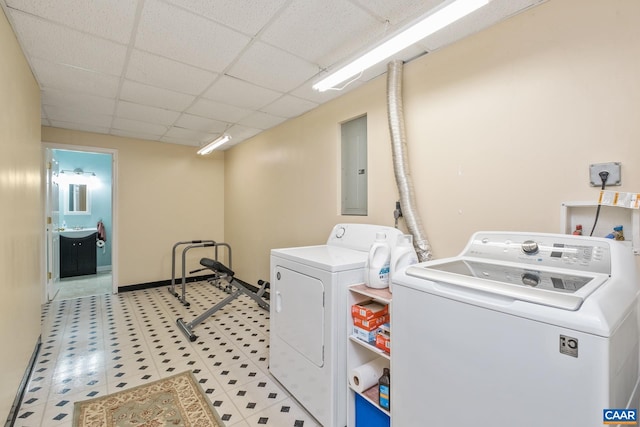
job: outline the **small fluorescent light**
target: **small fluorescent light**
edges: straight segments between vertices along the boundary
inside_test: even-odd
[[[217,148],[228,142],[232,137],[226,134],[223,135],[198,150],[197,155],[205,155],[209,154]]]
[[[484,6],[491,0],[457,0],[439,9],[371,50],[313,85],[313,89],[323,92],[348,79],[404,49]]]

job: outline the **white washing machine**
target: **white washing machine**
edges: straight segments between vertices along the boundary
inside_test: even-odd
[[[364,268],[370,246],[375,240],[376,232],[383,231],[389,244],[393,246],[402,232],[392,227],[362,224],[338,224],[332,230],[325,245],[276,249],[271,250],[271,275],[270,352],[269,369],[272,374],[324,427],[342,427],[346,425],[347,384],[346,361],[346,343],[349,332],[347,321],[348,285],[364,283]]]
[[[393,424],[399,426],[445,426],[538,427],[543,426],[586,427],[603,425],[603,409],[638,408],[639,335],[638,318],[638,280],[631,248],[623,243],[601,238],[533,233],[481,232],[474,235],[460,256],[410,266],[394,276],[391,375],[391,400]]]

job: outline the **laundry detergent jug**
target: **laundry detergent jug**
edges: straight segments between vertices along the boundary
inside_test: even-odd
[[[417,255],[413,247],[413,236],[409,234],[398,235],[396,244],[391,253],[389,283],[389,292],[392,292],[392,279],[395,272],[409,265],[416,264],[418,261]]]
[[[383,232],[377,232],[375,241],[371,246],[366,264],[365,279],[365,285],[371,288],[376,288],[380,289],[389,287],[389,278],[391,251],[389,244],[386,241],[386,234]]]

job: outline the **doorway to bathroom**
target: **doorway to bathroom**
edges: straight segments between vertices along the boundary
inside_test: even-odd
[[[116,260],[117,245],[115,209],[117,151],[107,149],[44,143],[45,173],[45,216],[46,220],[45,271],[44,287],[45,301],[68,299],[117,292],[117,269]]]

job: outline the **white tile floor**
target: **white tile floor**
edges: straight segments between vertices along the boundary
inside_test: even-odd
[[[189,321],[228,295],[207,282],[188,283],[187,293],[191,306],[185,307],[163,287],[122,293],[116,295],[106,294],[70,299],[55,300],[43,307],[42,346],[20,407],[15,425],[20,427],[51,426],[71,426],[74,402],[108,394],[191,369],[226,425],[241,427],[269,425],[274,426],[319,426],[268,373],[269,314],[243,295],[195,328],[198,339],[191,343],[177,328],[175,322],[180,316]]]
[[[112,271],[100,272],[94,275],[80,276],[61,279],[58,283],[58,290],[53,299],[57,300],[70,299],[95,295],[112,293]]]

